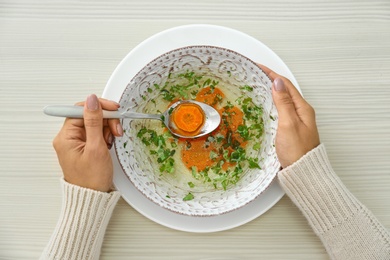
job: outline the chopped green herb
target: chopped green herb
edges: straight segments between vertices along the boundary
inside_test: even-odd
[[[222,134],[218,134],[215,138],[216,138],[216,142],[219,143],[221,143],[224,139],[225,138]]]
[[[227,105],[224,107],[226,111],[227,110],[232,108],[235,106],[229,101],[227,101]]]
[[[174,95],[165,89],[163,89],[162,91],[161,89],[161,94],[164,100],[171,101],[175,98],[175,95]]]
[[[240,147],[239,148],[231,153],[230,157],[230,161],[233,162],[240,162],[245,160],[246,158],[246,154],[244,149]]]
[[[171,144],[172,149],[173,148],[177,148],[178,146],[176,141],[172,141]]]
[[[209,78],[206,80],[205,80],[202,86],[205,87],[209,86],[211,82],[211,79]]]
[[[252,169],[256,168],[261,169],[261,168],[257,162],[257,158],[249,158],[247,159],[249,164],[249,168]]]
[[[170,158],[164,162],[160,167],[159,169],[161,173],[162,172],[173,173],[174,171],[174,159],[172,158]]]
[[[189,201],[194,199],[194,197],[192,193],[188,193],[183,199],[183,201]]]
[[[165,172],[170,173],[174,173],[174,159],[172,158],[176,151],[175,149],[170,149],[167,145],[167,139],[173,136],[169,135],[171,134],[166,134],[158,135],[156,131],[148,129],[144,127],[138,131],[137,136],[146,146],[151,147],[150,154],[156,157],[157,161],[160,165],[159,169],[161,173]],[[174,148],[171,144],[175,142],[170,142],[172,148]]]
[[[218,153],[217,153],[213,151],[211,151],[209,156],[211,160],[216,160],[214,159],[218,158]]]
[[[243,90],[251,92],[253,91],[253,87],[252,87],[248,85],[243,85],[245,86],[239,88],[242,90]]]
[[[248,140],[250,139],[250,135],[248,127],[245,125],[239,125],[237,129],[237,131],[244,140]]]
[[[260,143],[258,142],[254,144],[253,147],[254,150],[259,151],[260,149]]]

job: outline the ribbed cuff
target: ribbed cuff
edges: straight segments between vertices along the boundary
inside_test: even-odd
[[[342,183],[333,170],[330,164],[324,144],[321,144],[305,155],[295,163],[279,172],[278,177],[280,184],[290,198],[301,210],[308,220],[313,229],[317,234],[321,234],[342,223],[346,220],[354,216],[362,207],[355,197],[350,193]]]
[[[98,259],[99,257],[102,244],[106,228],[116,204],[120,197],[120,192],[114,191],[109,193],[101,192],[73,185],[62,179],[61,183],[63,191],[63,203],[60,217],[54,232],[41,258],[42,259]]]

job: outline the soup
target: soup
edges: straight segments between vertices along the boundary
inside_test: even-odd
[[[194,198],[193,192],[206,191],[218,189],[225,190],[238,183],[248,171],[260,169],[258,159],[264,127],[262,116],[262,107],[255,105],[247,94],[253,90],[250,86],[246,85],[239,87],[229,85],[212,76],[198,74],[192,71],[188,71],[174,75],[170,75],[164,85],[154,85],[153,88],[147,88],[149,93],[159,93],[146,102],[142,112],[153,113],[160,113],[165,110],[173,103],[179,100],[194,100],[205,103],[215,108],[221,115],[221,124],[215,131],[203,137],[191,139],[178,138],[172,135],[160,121],[144,120],[135,124],[137,136],[141,141],[149,155],[153,165],[159,177],[164,179],[179,189],[188,189],[188,194],[182,199],[189,200]],[[185,107],[175,115],[171,115],[181,130],[195,133],[204,123],[204,115],[195,107]]]

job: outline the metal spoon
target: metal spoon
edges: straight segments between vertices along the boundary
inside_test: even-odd
[[[146,119],[153,119],[162,121],[169,130],[175,135],[179,137],[186,138],[194,138],[198,137],[203,136],[215,130],[219,125],[221,121],[221,118],[218,112],[212,107],[204,103],[190,100],[185,100],[176,102],[169,107],[164,113],[160,114],[147,114],[134,112],[120,111],[111,111],[103,110],[103,118],[111,119],[114,118]],[[204,113],[205,117],[205,122],[200,130],[197,134],[193,136],[180,134],[176,131],[175,126],[171,124],[170,116],[173,110],[179,105],[185,103],[192,103],[200,106]],[[75,118],[83,118],[84,107],[80,106],[50,105],[45,107],[43,111],[46,115],[62,117]]]

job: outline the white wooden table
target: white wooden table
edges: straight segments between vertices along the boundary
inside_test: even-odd
[[[158,32],[175,26],[194,23],[205,23],[227,26],[244,32],[260,40],[272,49],[284,60],[296,77],[307,100],[315,107],[321,139],[325,144],[334,168],[346,185],[379,219],[386,227],[390,228],[390,2],[386,0],[368,1],[256,1],[247,0],[241,1],[204,0],[192,1],[159,1],[155,0],[133,1],[118,0],[105,3],[101,1],[26,1],[0,0],[0,224],[0,259],[36,259],[47,242],[56,223],[61,205],[61,194],[59,180],[61,173],[51,142],[62,124],[62,119],[45,117],[41,109],[47,104],[72,103],[84,99],[90,93],[101,94],[110,75],[123,57],[140,42]],[[243,226],[230,230],[216,233],[198,234],[176,231],[154,223],[133,209],[123,199],[118,203],[107,231],[101,259],[329,259],[322,245],[312,231],[299,211],[286,196],[285,197],[265,214]]]

